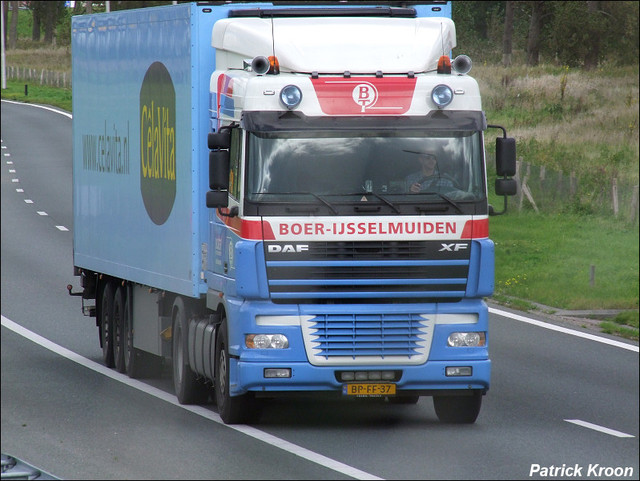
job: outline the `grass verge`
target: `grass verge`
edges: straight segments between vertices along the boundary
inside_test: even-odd
[[[39,85],[23,81],[7,81],[7,89],[2,89],[2,98],[4,99],[55,106],[65,110],[71,112],[72,108],[72,93],[71,89],[58,88]]]

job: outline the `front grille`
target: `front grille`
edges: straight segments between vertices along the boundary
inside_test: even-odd
[[[456,251],[443,249],[443,243],[431,241],[385,242],[315,242],[306,244],[298,243],[283,245],[279,243],[265,243],[265,254],[267,265],[267,274],[271,299],[277,303],[387,303],[396,300],[411,302],[456,301],[463,297],[466,289],[471,245],[468,241],[458,242]]]
[[[303,322],[303,333],[307,352],[310,362],[315,365],[360,364],[420,364],[425,363],[429,353],[433,331],[433,322],[417,314],[393,314],[321,314]]]

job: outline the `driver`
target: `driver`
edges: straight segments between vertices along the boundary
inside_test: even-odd
[[[422,192],[437,191],[443,188],[449,189],[454,188],[454,184],[449,178],[440,175],[438,168],[436,155],[432,153],[418,153],[421,167],[419,171],[408,175],[405,179],[406,188],[409,192],[416,193]]]

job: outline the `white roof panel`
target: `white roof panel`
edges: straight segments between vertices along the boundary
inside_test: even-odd
[[[404,18],[314,17],[306,18],[235,18],[219,20],[214,26],[212,36],[212,46],[250,60],[259,55],[270,57],[275,49],[281,71],[332,73],[374,73],[379,70],[385,73],[421,72],[435,69],[440,56],[449,53],[455,46],[455,26],[450,18]]]

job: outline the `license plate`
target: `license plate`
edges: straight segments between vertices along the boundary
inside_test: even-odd
[[[391,383],[355,383],[351,384],[343,384],[343,394],[351,396],[373,397],[382,396],[392,396],[396,394],[396,385]]]

